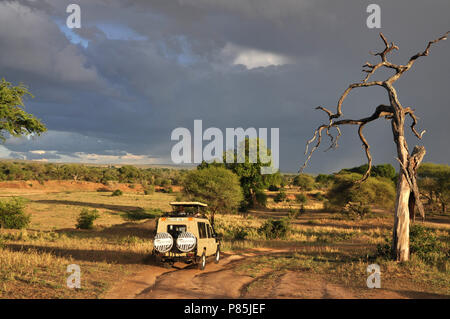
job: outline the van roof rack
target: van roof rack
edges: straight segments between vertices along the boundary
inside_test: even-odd
[[[171,212],[167,212],[169,213],[164,214],[164,216],[173,217],[178,217],[193,216],[197,217],[206,218],[205,214],[200,210],[200,208],[205,207],[209,206],[208,205],[204,203],[194,201],[190,202],[186,201],[185,202],[179,201],[175,202],[171,202],[169,204],[175,209]],[[194,208],[195,209],[188,211],[183,210],[185,209],[179,210],[178,207]]]
[[[198,202],[192,201],[194,202],[183,202],[179,201],[181,202],[170,202],[169,204],[172,206],[176,206],[193,207],[207,207],[208,205],[204,203]]]

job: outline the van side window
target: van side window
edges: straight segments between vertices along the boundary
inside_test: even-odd
[[[207,236],[208,238],[212,238],[211,228],[210,225],[207,224],[206,226],[207,230]]]
[[[199,236],[200,239],[205,238],[207,238],[206,224],[203,222],[198,222],[198,226]]]

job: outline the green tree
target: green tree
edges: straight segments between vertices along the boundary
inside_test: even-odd
[[[296,176],[293,181],[293,185],[298,186],[303,190],[307,191],[312,190],[315,184],[315,180],[312,176],[305,174],[300,174]]]
[[[274,197],[274,202],[279,203],[285,201],[286,201],[287,197],[286,193],[283,189],[281,190],[280,190],[278,194]]]
[[[240,210],[245,212],[250,208],[254,207],[256,203],[264,206],[266,201],[265,197],[261,195],[265,188],[269,186],[269,182],[282,183],[282,177],[279,173],[269,174],[261,174],[261,168],[272,164],[261,161],[260,154],[266,153],[270,158],[271,152],[259,138],[253,139],[246,138],[235,150],[228,150],[223,156],[223,163],[214,162],[210,163],[204,161],[196,168],[201,169],[212,167],[224,167],[230,170],[234,173],[239,176],[240,185],[241,185],[244,197],[241,203]],[[226,159],[227,155],[233,159],[232,163],[227,163]],[[238,153],[240,148],[245,152],[242,154]],[[252,162],[251,158],[256,158],[255,164]],[[251,147],[251,145],[256,145],[256,147]]]
[[[392,208],[395,197],[395,186],[391,180],[384,178],[369,178],[363,183],[354,183],[362,176],[359,174],[351,173],[349,174],[342,174],[336,175],[334,184],[329,191],[328,196],[331,205],[336,208],[343,211],[351,210],[361,217],[369,211],[370,205],[374,205],[385,208]]]
[[[25,206],[24,201],[20,198],[13,198],[8,201],[0,201],[0,228],[19,229],[25,228],[30,224],[31,215],[24,212]]]
[[[193,200],[197,200],[208,204],[208,208],[211,214],[211,221],[214,222],[214,215],[219,212],[222,213],[229,213],[237,210],[243,198],[242,190],[240,184],[238,176],[229,170],[222,167],[213,167],[215,166],[191,171],[186,175],[183,181],[183,191],[187,197]]]
[[[442,213],[446,213],[447,207],[450,200],[450,166],[445,164],[423,163],[419,168],[418,172],[419,182],[424,195],[426,196],[431,204],[437,202],[441,205],[441,209]]]
[[[242,211],[246,211],[251,208],[254,207],[257,202],[257,198],[256,194],[264,191],[266,185],[265,184],[263,176],[261,173],[261,167],[268,165],[262,163],[259,154],[260,154],[259,150],[262,146],[259,139],[256,139],[257,150],[251,150],[251,143],[255,142],[247,138],[242,142],[244,145],[243,149],[245,154],[238,154],[238,149],[232,151],[228,151],[234,159],[233,163],[225,163],[225,167],[229,169],[239,176],[239,180],[241,185],[244,196],[244,199],[241,204],[240,209]],[[252,163],[251,157],[255,155],[250,153],[257,151],[256,158],[256,163]],[[239,163],[240,160],[243,163]],[[270,149],[269,154],[270,156]]]
[[[24,96],[34,97],[32,95],[23,84],[15,86],[3,79],[0,82],[0,139],[4,142],[6,138],[4,134],[8,133],[12,136],[16,137],[28,134],[35,134],[39,135],[47,130],[43,123],[31,114],[26,112],[25,113],[23,100]]]
[[[321,188],[325,188],[330,186],[334,179],[334,175],[320,174],[318,174],[315,179],[315,181],[319,186]]]
[[[307,197],[305,194],[297,194],[295,197],[297,202],[301,204],[306,204],[308,202],[308,198]]]

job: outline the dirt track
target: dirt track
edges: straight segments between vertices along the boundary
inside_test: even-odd
[[[103,298],[133,299],[168,299],[239,298],[309,298],[320,299],[325,298],[329,299],[376,298],[433,298],[440,297],[417,292],[396,291],[385,289],[353,289],[331,283],[320,275],[307,272],[297,272],[289,271],[263,285],[253,285],[256,287],[248,290],[249,286],[257,281],[263,281],[272,274],[270,269],[256,277],[241,275],[235,271],[236,267],[247,258],[251,258],[257,255],[272,253],[276,251],[223,256],[219,264],[209,262],[205,270],[201,271],[194,266],[179,264],[170,269],[150,265],[142,272],[125,278],[105,294]]]

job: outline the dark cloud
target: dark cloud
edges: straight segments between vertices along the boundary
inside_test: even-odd
[[[42,158],[84,158],[78,154],[97,154],[101,156],[144,155],[168,163],[171,149],[170,132],[178,126],[192,128],[194,119],[202,119],[204,127],[280,127],[280,162],[283,171],[296,171],[304,159],[303,153],[306,140],[310,138],[315,127],[326,119],[323,114],[312,109],[318,105],[333,107],[348,84],[362,80],[361,66],[368,60],[376,61],[368,52],[383,47],[376,30],[370,30],[365,25],[367,1],[295,1],[289,0],[233,1],[181,0],[177,1],[87,0],[78,1],[82,11],[82,28],[72,33],[88,41],[87,47],[71,43],[59,26],[65,22],[67,1],[0,1],[0,71],[9,81],[26,83],[37,98],[27,101],[27,110],[35,114],[45,122],[50,130],[46,135],[33,139],[9,139],[5,146],[11,151],[30,158],[39,154],[29,152],[35,150],[53,151],[41,154]],[[448,105],[449,44],[443,41],[432,49],[430,56],[422,59],[397,83],[400,99],[405,105],[414,107],[420,119],[419,127],[428,129],[423,142],[428,148],[427,161],[446,162],[450,154],[446,140],[450,132],[446,122],[450,113]],[[447,16],[450,3],[444,0],[430,2],[405,1],[377,1],[382,9],[382,31],[401,48],[392,56],[393,62],[403,63],[412,55],[425,47],[426,43],[449,29]],[[355,129],[345,127],[339,150],[315,153],[309,168],[310,172],[329,171],[362,163],[365,159]],[[388,122],[382,120],[366,128],[366,135],[372,147],[375,163],[394,162],[395,151]],[[379,88],[357,90],[349,96],[343,112],[350,117],[367,116],[374,106],[388,101],[385,92]],[[253,61],[252,66],[234,65]],[[417,143],[413,136],[409,136],[411,145]]]

